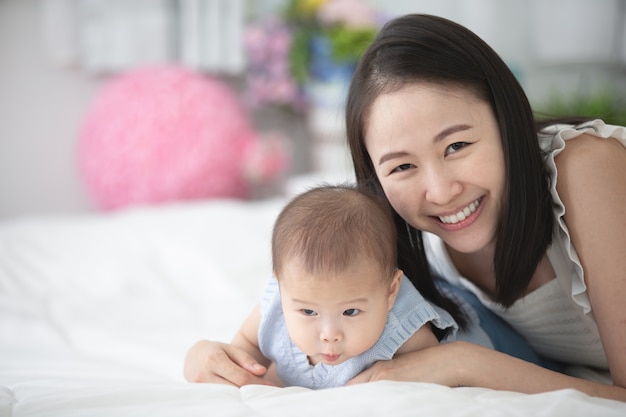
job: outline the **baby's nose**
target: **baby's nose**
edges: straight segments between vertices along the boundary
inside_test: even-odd
[[[324,325],[320,333],[320,339],[324,342],[339,342],[342,338],[342,332],[339,326],[329,323]]]

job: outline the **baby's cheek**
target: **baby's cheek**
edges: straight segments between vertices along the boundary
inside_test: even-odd
[[[292,341],[300,350],[308,354],[315,337],[314,333],[310,326],[308,326],[295,320],[290,320],[292,321],[286,319],[287,330]]]
[[[356,356],[366,351],[372,347],[379,339],[381,334],[384,327],[384,322],[382,327],[378,325],[374,326],[367,326],[360,329],[354,332],[352,337],[350,343],[351,356]]]

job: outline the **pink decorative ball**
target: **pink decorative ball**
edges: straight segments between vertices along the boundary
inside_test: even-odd
[[[161,66],[133,70],[114,79],[104,87],[86,114],[79,138],[79,168],[90,192],[100,208],[110,210],[132,205],[218,197],[245,198],[250,192],[245,176],[244,168],[246,152],[257,142],[257,135],[252,126],[249,115],[236,95],[226,84],[214,78],[177,66]]]

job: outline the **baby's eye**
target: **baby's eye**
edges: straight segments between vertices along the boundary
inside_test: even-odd
[[[301,309],[300,311],[306,316],[314,316],[318,314],[314,311],[309,309]]]
[[[413,167],[414,167],[414,165],[409,163],[404,163],[406,164],[402,164],[395,168],[392,172],[401,172],[409,169]]]
[[[355,308],[351,308],[344,311],[343,315],[351,317],[358,315],[360,312],[360,310]]]
[[[466,142],[455,142],[448,146],[447,150],[447,154],[455,153],[465,147],[465,146],[469,144]]]

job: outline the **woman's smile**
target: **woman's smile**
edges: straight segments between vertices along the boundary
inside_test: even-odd
[[[479,217],[482,207],[481,202],[483,197],[477,199],[462,209],[455,213],[450,215],[444,215],[432,216],[439,220],[441,227],[449,231],[458,230],[469,226]]]

